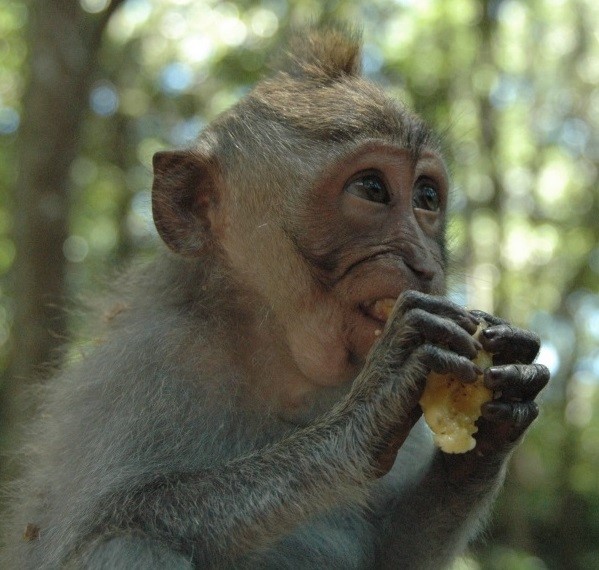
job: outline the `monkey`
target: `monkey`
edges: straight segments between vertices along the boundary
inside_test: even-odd
[[[131,270],[114,285],[107,317],[95,326],[99,338],[44,388],[42,408],[27,450],[24,473],[11,492],[15,498],[3,532],[3,568],[25,569],[370,568],[438,569],[449,565],[484,528],[511,455],[539,411],[535,398],[549,380],[548,369],[534,361],[539,349],[539,337],[492,315],[463,308],[446,298],[448,173],[440,139],[422,119],[360,73],[361,34],[342,25],[298,33],[278,67],[206,128],[190,148],[159,151],[153,158],[152,208],[155,225],[164,245],[154,260]],[[452,456],[435,448],[418,404],[428,372],[451,373],[470,383],[483,373],[471,360],[481,348],[493,354],[493,366],[484,371],[484,383],[499,396],[484,406],[474,451]],[[377,306],[385,299],[397,299],[391,317],[382,320]],[[489,326],[477,341],[471,336],[483,317]]]

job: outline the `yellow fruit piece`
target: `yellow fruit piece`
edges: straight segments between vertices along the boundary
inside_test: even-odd
[[[376,301],[373,305],[372,309],[373,315],[382,320],[387,321],[393,309],[397,299],[391,298],[384,298]]]
[[[492,400],[493,392],[484,386],[481,375],[474,383],[468,384],[464,383],[458,378],[450,374],[444,375],[432,373],[428,376],[425,389],[420,402],[426,421],[433,432],[436,445],[446,453],[464,453],[471,450],[475,447],[476,442],[472,435],[478,431],[475,421],[481,416],[481,406],[486,402]],[[483,370],[492,365],[492,355],[481,350],[473,361]],[[483,321],[473,336],[478,339],[480,332],[488,326]]]

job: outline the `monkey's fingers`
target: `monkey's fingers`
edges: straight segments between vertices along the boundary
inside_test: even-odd
[[[473,315],[484,320],[491,325],[484,330],[480,336],[480,341],[486,351],[494,355],[493,362],[498,365],[516,363],[529,364],[533,362],[538,353],[540,346],[540,340],[537,334],[530,331],[516,327],[497,317],[488,314],[482,311],[470,311]]]
[[[410,310],[399,323],[397,333],[401,342],[409,347],[427,343],[438,345],[468,358],[473,359],[482,347],[478,340],[474,339],[468,332],[453,321],[431,313],[419,308]],[[391,334],[396,334],[394,327],[391,327]]]
[[[483,371],[467,357],[459,355],[454,352],[429,344],[424,344],[413,353],[412,358],[419,360],[428,372],[433,372],[444,375],[450,375],[458,378],[462,381],[468,383],[474,382]]]
[[[416,410],[420,415],[421,409],[418,403],[425,388],[426,380],[429,373],[434,372],[443,375],[451,375],[459,378],[466,383],[473,383],[482,372],[470,359],[429,343],[426,343],[416,348],[403,364],[396,377],[393,386],[393,393],[397,400],[401,415],[405,415],[407,410]]]
[[[534,401],[516,402],[504,402],[495,400],[484,404],[482,408],[482,416],[478,422],[479,430],[476,437],[480,449],[483,453],[493,450],[503,450],[518,440],[538,416],[540,410]]]
[[[541,364],[530,364],[526,365],[513,364],[502,366],[494,366],[484,371],[484,382],[487,387],[495,392],[501,392],[501,396],[498,400],[505,402],[534,400],[538,394],[548,383],[550,376],[548,368]]]
[[[508,324],[505,320],[480,310],[469,310],[470,314],[479,319],[484,321],[490,325],[495,326],[497,325]]]
[[[480,321],[478,317],[462,307],[450,301],[444,297],[434,295],[430,295],[415,291],[405,291],[399,298],[394,313],[399,315],[405,314],[414,309],[419,309],[451,320],[464,329],[471,335],[476,331]]]

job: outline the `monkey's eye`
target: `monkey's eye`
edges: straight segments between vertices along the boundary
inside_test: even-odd
[[[431,211],[437,211],[440,207],[440,196],[438,191],[434,184],[424,179],[423,181],[419,182],[415,189],[413,199],[413,207]]]
[[[376,174],[371,173],[352,180],[345,186],[344,190],[349,193],[366,200],[377,203],[388,204],[391,200],[390,195],[384,182],[381,177]]]

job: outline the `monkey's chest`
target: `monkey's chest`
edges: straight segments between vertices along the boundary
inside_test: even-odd
[[[363,570],[374,567],[375,553],[375,540],[371,527],[360,512],[347,509],[338,508],[298,528],[267,551],[243,560],[236,568],[240,569],[313,570],[317,568]]]

